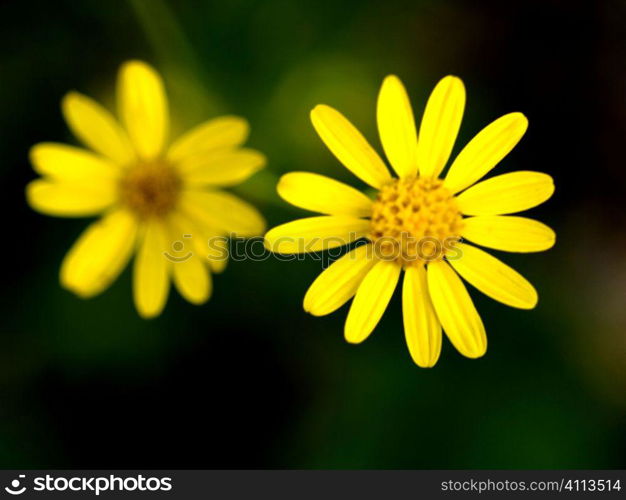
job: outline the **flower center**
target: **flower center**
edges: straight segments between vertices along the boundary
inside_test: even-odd
[[[179,197],[181,185],[181,180],[171,165],[159,160],[147,163],[141,163],[131,168],[127,174],[120,180],[120,192],[122,203],[143,218],[155,216],[160,217],[165,215],[173,209]]]
[[[374,204],[371,220],[370,238],[374,243],[375,252],[378,257],[388,260],[394,260],[403,266],[416,265],[443,259],[460,239],[460,233],[463,226],[463,220],[454,197],[439,179],[415,178],[411,179],[397,179],[382,187]]]

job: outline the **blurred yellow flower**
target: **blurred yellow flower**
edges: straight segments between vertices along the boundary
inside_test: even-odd
[[[129,61],[122,65],[119,73],[117,95],[121,126],[109,112],[90,98],[76,92],[67,93],[62,102],[63,115],[72,131],[91,151],[59,143],[39,143],[31,149],[30,155],[34,170],[43,176],[31,182],[26,189],[27,200],[32,208],[44,214],[62,217],[100,216],[99,220],[88,227],[67,254],[62,264],[60,276],[61,285],[84,298],[95,296],[104,290],[118,277],[134,252],[133,289],[134,301],[139,314],[146,318],[159,315],[167,300],[171,279],[182,296],[193,304],[204,303],[212,293],[211,272],[219,272],[224,268],[227,258],[225,235],[253,236],[262,234],[265,228],[264,219],[255,208],[233,195],[215,188],[237,185],[264,166],[265,158],[260,152],[239,147],[248,137],[248,125],[244,119],[233,116],[220,117],[201,124],[168,145],[168,102],[161,77],[152,67],[141,61]]]
[[[404,269],[402,297],[405,338],[413,361],[421,367],[434,367],[441,352],[442,328],[459,353],[473,359],[486,353],[487,343],[484,325],[459,275],[491,298],[513,307],[531,309],[537,304],[537,292],[519,273],[484,251],[460,240],[464,239],[489,248],[513,252],[534,252],[552,248],[556,236],[550,228],[532,219],[507,215],[535,207],[549,198],[555,190],[551,176],[538,172],[522,171],[496,176],[476,184],[511,151],[527,130],[527,120],[522,113],[509,113],[489,124],[469,142],[452,163],[445,178],[439,178],[450,156],[459,129],[465,105],[465,88],[460,78],[445,76],[434,89],[425,108],[418,135],[409,98],[399,78],[389,75],[383,82],[378,98],[377,119],[380,138],[388,160],[398,177],[392,177],[384,162],[360,133],[342,114],[327,105],[319,105],[310,112],[314,127],[331,152],[357,177],[379,191],[375,200],[345,184],[318,174],[299,172],[284,174],[277,187],[278,193],[292,205],[327,215],[300,219],[274,228],[265,235],[265,246],[278,253],[298,253],[324,250],[365,238],[367,243],[356,247],[325,269],[312,284],[304,297],[304,309],[315,316],[330,314],[354,297],[345,325],[345,339],[358,344],[368,337],[382,317]]]

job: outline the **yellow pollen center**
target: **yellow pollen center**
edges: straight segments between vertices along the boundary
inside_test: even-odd
[[[369,238],[374,242],[376,255],[387,260],[394,260],[403,266],[418,265],[443,259],[454,247],[459,240],[463,224],[463,220],[454,196],[439,179],[415,178],[411,179],[396,179],[381,188],[373,205]]]
[[[172,166],[162,161],[155,161],[151,162],[140,163],[131,168],[125,176],[120,180],[120,196],[123,204],[140,216],[144,218],[156,216],[160,217],[166,215],[174,208],[180,195],[181,181],[178,175]]]

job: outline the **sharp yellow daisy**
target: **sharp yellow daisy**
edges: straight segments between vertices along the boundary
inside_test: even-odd
[[[403,270],[402,297],[405,338],[413,361],[421,367],[433,367],[440,356],[443,329],[459,353],[473,359],[486,353],[487,343],[484,325],[459,275],[486,295],[512,307],[532,309],[539,299],[533,286],[512,268],[469,242],[494,249],[515,252],[537,252],[553,247],[556,235],[548,226],[527,218],[509,215],[534,207],[548,199],[555,189],[551,177],[539,172],[521,171],[499,175],[477,183],[510,152],[527,130],[527,119],[522,113],[508,113],[485,127],[465,146],[451,164],[445,177],[441,176],[453,148],[464,112],[465,90],[461,79],[450,75],[441,80],[430,95],[421,122],[418,135],[409,98],[401,81],[395,76],[387,76],[378,95],[377,120],[381,144],[397,178],[357,129],[338,110],[320,104],[310,112],[314,128],[336,158],[361,180],[378,191],[375,200],[348,185],[315,173],[295,172],[282,176],[276,189],[290,204],[326,215],[300,219],[274,228],[265,235],[266,247],[280,254],[324,250],[362,239],[367,243],[354,248],[323,271],[309,288],[304,298],[304,309],[315,316],[330,314],[354,297],[345,324],[345,339],[353,344],[363,342],[375,328],[389,303]]]
[[[118,276],[134,253],[133,284],[134,301],[139,314],[146,318],[159,315],[167,299],[171,280],[184,298],[195,304],[205,303],[212,292],[211,272],[221,272],[227,260],[225,234],[251,236],[263,234],[266,222],[253,206],[218,188],[239,184],[265,165],[265,157],[257,151],[239,148],[248,136],[248,123],[240,117],[226,116],[205,122],[168,144],[169,115],[167,98],[161,77],[152,67],[141,61],[128,61],[119,70],[117,96],[121,124],[105,109],[87,96],[74,92],[67,93],[62,102],[63,115],[73,133],[89,150],[59,143],[39,143],[31,149],[30,155],[34,170],[43,176],[27,185],[26,194],[30,206],[41,213],[61,217],[101,217],[87,228],[67,254],[61,266],[60,279],[62,286],[84,298],[95,296],[107,288]]]

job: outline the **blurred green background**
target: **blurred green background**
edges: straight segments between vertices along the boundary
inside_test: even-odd
[[[45,467],[96,468],[624,468],[626,460],[626,174],[623,157],[626,117],[624,95],[626,2],[526,1],[496,2],[415,0],[225,1],[28,1],[0,3],[0,144],[4,265],[0,301],[0,466],[7,468]],[[321,269],[318,261],[231,262],[224,274],[216,276],[214,296],[203,308],[187,304],[173,292],[163,315],[152,322],[139,319],[132,306],[129,271],[100,297],[83,302],[58,286],[58,269],[63,256],[88,221],[47,218],[29,210],[22,189],[34,175],[26,159],[29,146],[43,140],[74,142],[62,120],[59,105],[63,93],[74,88],[111,105],[117,69],[128,58],[146,59],[165,75],[176,132],[223,112],[247,116],[252,126],[250,145],[268,154],[269,167],[236,190],[265,213],[271,226],[305,214],[280,201],[273,188],[278,175],[289,170],[314,170],[360,186],[327,151],[309,124],[308,111],[317,103],[327,103],[343,111],[381,151],[375,127],[375,99],[384,75],[397,73],[407,86],[418,117],[437,79],[451,73],[463,77],[468,93],[466,113],[455,152],[480,128],[503,113],[522,110],[530,119],[529,133],[495,172],[532,168],[553,175],[558,191],[547,204],[528,213],[557,229],[556,248],[540,255],[499,255],[529,278],[540,292],[540,304],[532,312],[510,309],[471,291],[488,331],[489,353],[478,361],[464,359],[446,342],[439,364],[430,371],[413,366],[404,342],[398,292],[375,333],[361,346],[348,346],[341,335],[347,307],[324,319],[307,316],[300,305],[307,287]]]

